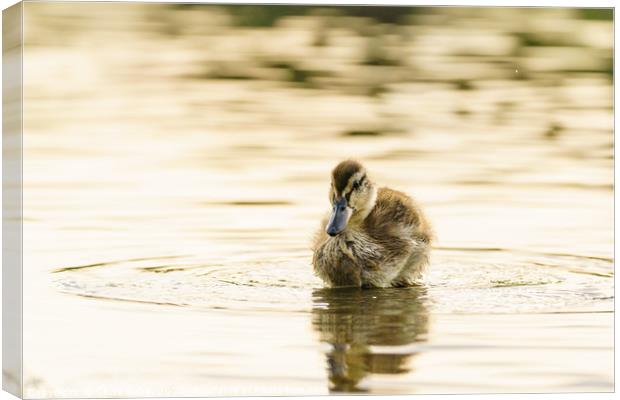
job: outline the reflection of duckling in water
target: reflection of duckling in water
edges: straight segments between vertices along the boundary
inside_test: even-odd
[[[331,286],[386,287],[410,286],[419,283],[428,263],[432,233],[430,225],[423,215],[418,205],[406,194],[387,188],[376,188],[375,184],[368,178],[365,168],[358,162],[349,160],[340,163],[332,172],[332,179],[330,191],[330,201],[334,209],[329,220],[325,219],[314,243],[314,251],[313,264],[315,273]]]
[[[421,298],[424,294],[424,288],[418,288],[379,290],[361,290],[356,288],[336,290],[322,289],[314,291],[313,298],[312,324],[314,329],[319,333],[321,342],[329,343],[331,348],[326,355],[330,387],[330,391],[341,392],[357,392],[366,390],[359,387],[361,381],[370,374],[397,374],[409,372],[409,360],[415,353],[414,349],[400,349],[395,353],[380,346],[402,346],[426,340],[428,329],[428,314]]]

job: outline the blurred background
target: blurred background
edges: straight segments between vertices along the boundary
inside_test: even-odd
[[[263,394],[319,394],[328,392],[413,393],[604,391],[613,389],[613,13],[611,9],[473,7],[293,6],[30,2],[25,4],[24,95],[24,189],[25,363],[27,395],[67,397]],[[309,242],[328,204],[329,172],[345,157],[362,160],[374,181],[409,193],[420,201],[438,233],[428,285],[422,292],[394,291],[378,295],[324,292],[311,271]]]

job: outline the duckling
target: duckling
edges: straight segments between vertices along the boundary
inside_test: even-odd
[[[331,215],[324,217],[313,243],[313,270],[328,286],[335,287],[349,286],[364,287],[401,287],[421,284],[428,261],[433,235],[431,226],[414,200],[404,193],[384,187],[378,188],[368,175],[363,165],[355,160],[347,160],[338,164],[332,171],[329,198],[332,208]]]

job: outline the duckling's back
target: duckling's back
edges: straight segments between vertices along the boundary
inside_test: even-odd
[[[371,286],[408,286],[420,284],[429,261],[430,248],[433,235],[432,229],[430,224],[423,214],[418,204],[410,197],[404,193],[387,188],[379,188],[376,204],[373,210],[364,221],[364,231],[381,250],[380,268],[373,270],[369,270],[362,276],[362,280],[368,281]]]
[[[383,237],[411,238],[429,245],[433,238],[433,233],[431,225],[424,215],[419,205],[409,196],[402,192],[385,187],[378,189],[376,203],[374,208],[364,221],[364,227],[367,233],[374,238],[379,240]]]

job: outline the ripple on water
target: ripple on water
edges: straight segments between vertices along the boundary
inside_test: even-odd
[[[57,290],[69,294],[100,299],[208,309],[307,312],[321,306],[312,294],[322,288],[322,282],[312,274],[309,257],[274,261],[263,260],[225,265],[213,265],[194,257],[180,256],[156,258],[139,258],[122,261],[93,263],[86,266],[70,266],[57,269],[54,274]],[[435,313],[503,313],[605,311],[613,311],[613,284],[611,260],[566,255],[524,254],[497,249],[472,251],[467,249],[455,250],[440,249],[435,252],[422,298],[426,306]],[[402,289],[389,289],[394,293]]]

